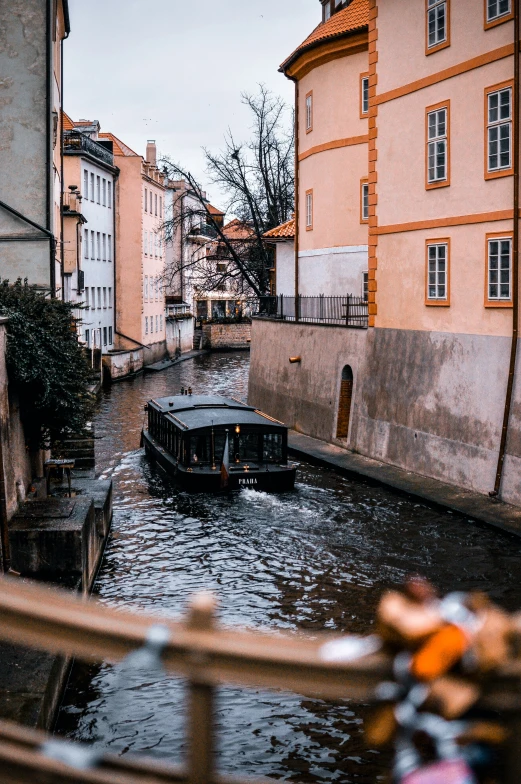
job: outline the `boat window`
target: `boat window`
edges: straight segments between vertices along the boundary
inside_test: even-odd
[[[247,433],[241,432],[240,436],[234,438],[233,451],[233,458],[235,462],[259,462],[259,447],[260,435],[257,433]]]
[[[282,434],[276,433],[268,433],[263,435],[263,460],[267,462],[282,462],[283,458],[283,450],[282,452],[283,443]]]

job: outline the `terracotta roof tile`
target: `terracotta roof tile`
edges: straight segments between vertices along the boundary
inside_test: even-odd
[[[267,239],[293,239],[295,236],[295,219],[293,218],[288,221],[282,224],[267,232],[263,236]]]
[[[69,116],[64,112],[62,112],[63,124],[63,129],[68,131],[76,129],[75,128],[75,126],[73,122]]]
[[[283,63],[279,69],[283,71],[293,62],[300,53],[317,45],[327,40],[360,30],[368,26],[369,20],[369,4],[368,0],[352,0],[351,4],[346,8],[336,13],[328,20],[320,24],[311,34]]]
[[[206,205],[207,210],[210,214],[220,216],[224,216],[225,212],[222,211],[210,204]]]
[[[105,139],[109,140],[113,142],[113,151],[115,156],[132,157],[141,157],[130,148],[113,134],[104,132],[99,134],[99,137]]]

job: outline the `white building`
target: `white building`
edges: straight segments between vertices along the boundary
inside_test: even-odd
[[[66,190],[64,198],[64,215],[66,226],[64,230],[64,280],[65,300],[83,303],[85,307],[81,312],[80,338],[88,348],[101,349],[104,354],[114,348],[115,330],[115,189],[119,170],[114,165],[112,142],[99,138],[99,123],[81,120],[75,123],[64,117],[64,174]]]

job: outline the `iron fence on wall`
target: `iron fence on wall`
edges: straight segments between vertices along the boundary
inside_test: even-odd
[[[316,324],[328,324],[346,327],[366,329],[368,325],[368,302],[361,297],[351,295],[339,296],[292,296],[280,295],[278,296],[266,296],[259,299],[257,316],[262,317],[297,322]]]

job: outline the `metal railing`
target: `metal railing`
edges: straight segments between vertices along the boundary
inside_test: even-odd
[[[337,296],[280,296],[266,296],[259,299],[257,316],[276,319],[285,321],[315,324],[326,324],[346,327],[368,329],[368,302],[362,298],[353,295]]]
[[[356,660],[331,655],[331,644],[339,635],[289,635],[219,627],[215,622],[215,602],[211,594],[198,594],[193,597],[187,617],[177,622],[104,606],[95,601],[86,602],[72,594],[13,579],[0,578],[0,637],[12,643],[90,661],[125,662],[143,668],[161,666],[165,671],[182,675],[188,680],[188,765],[186,769],[139,758],[120,758],[93,747],[54,739],[41,733],[0,721],[0,777],[3,784],[153,784],[187,781],[191,784],[241,784],[249,779],[218,775],[215,770],[215,749],[214,726],[216,687],[224,684],[277,689],[328,700],[347,699],[366,702],[374,699],[375,687],[383,680],[393,676],[392,658],[384,653],[367,653]],[[516,657],[487,677],[478,706],[488,711],[502,711],[511,731],[510,753],[507,757],[507,784],[520,784],[521,746],[518,742],[521,712],[521,617],[513,617],[512,635]],[[267,780],[254,779],[250,784],[268,784]]]
[[[72,152],[83,151],[111,166],[114,166],[114,157],[109,149],[93,140],[85,134],[75,131],[64,131],[64,152]]]

